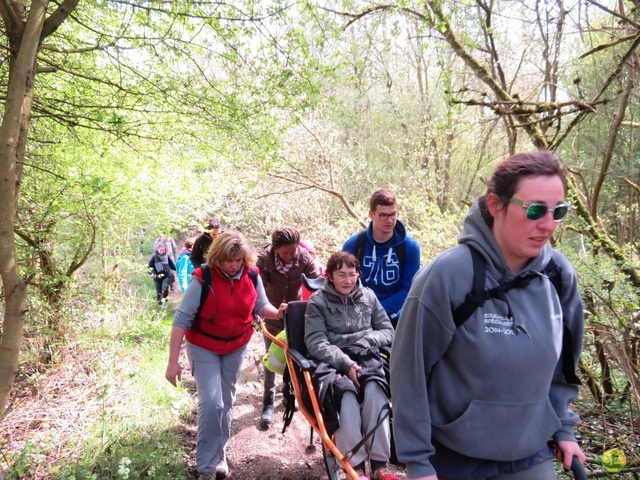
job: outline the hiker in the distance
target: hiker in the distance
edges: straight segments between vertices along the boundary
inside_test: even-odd
[[[354,254],[360,262],[361,280],[363,284],[373,290],[385,309],[394,327],[397,325],[404,301],[409,291],[413,277],[420,267],[420,247],[416,240],[408,235],[404,224],[398,219],[399,211],[395,196],[387,189],[383,188],[374,191],[369,200],[369,217],[371,221],[368,228],[351,237],[344,243],[342,250]]]
[[[148,265],[148,270],[153,279],[156,291],[156,298],[159,306],[163,308],[167,308],[167,299],[169,291],[169,287],[172,280],[172,271],[176,268],[170,256],[168,255],[166,246],[164,242],[160,241],[155,243],[155,253],[150,259]]]
[[[268,301],[259,275],[254,266],[253,251],[243,235],[232,230],[220,234],[208,250],[206,265],[195,269],[190,282],[174,317],[170,340],[169,360],[166,372],[166,379],[175,386],[182,376],[179,358],[182,341],[186,337],[186,350],[195,382],[198,396],[198,417],[196,462],[200,480],[210,480],[226,477],[229,473],[225,450],[231,431],[231,409],[235,400],[236,384],[248,344],[254,331],[252,324],[254,312],[268,319],[283,319],[286,303],[276,309]]]
[[[190,258],[192,264],[195,268],[199,267],[206,262],[207,252],[211,244],[220,234],[221,226],[219,220],[214,217],[208,217],[204,224],[204,232],[195,239],[192,249]]]
[[[190,260],[191,253],[193,246],[193,242],[190,238],[185,241],[176,265],[176,271],[180,288],[182,293],[185,292],[191,277],[194,267]]]
[[[416,275],[399,322],[391,354],[391,384],[393,403],[393,427],[397,456],[407,467],[407,478],[429,480],[475,479],[492,480],[556,480],[549,440],[553,438],[562,454],[563,467],[569,468],[575,455],[582,464],[586,458],[575,438],[573,429],[579,418],[569,407],[580,391],[575,371],[583,343],[583,310],[576,274],[566,257],[548,243],[555,230],[567,214],[565,168],[552,151],[541,151],[514,154],[496,166],[487,184],[487,193],[475,201],[466,218],[456,246],[439,255]],[[477,304],[464,299],[472,291],[485,301]]]
[[[166,235],[161,236],[156,238],[154,242],[154,250],[157,251],[158,245],[162,244],[164,245],[169,259],[175,264],[177,263],[178,255],[178,251],[176,243],[174,239]],[[176,278],[175,271],[175,267],[170,273],[169,289],[173,292]]]

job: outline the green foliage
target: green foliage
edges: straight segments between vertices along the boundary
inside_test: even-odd
[[[99,285],[88,276],[83,284],[77,286],[79,293],[64,314],[69,316],[65,347],[55,352],[51,370],[65,387],[62,391],[39,380],[32,388],[51,389],[42,391],[43,397],[56,396],[59,400],[47,409],[41,421],[48,422],[48,414],[58,415],[56,409],[73,410],[81,421],[72,421],[64,427],[63,444],[57,431],[35,430],[30,433],[31,439],[20,452],[11,453],[7,458],[11,466],[8,478],[27,478],[37,470],[47,478],[76,479],[122,479],[146,477],[155,478],[190,478],[185,468],[181,434],[174,429],[174,418],[193,408],[193,402],[185,390],[172,388],[164,378],[171,318],[166,312],[149,306],[147,291],[153,291],[146,274],[133,272],[142,261],[138,258],[128,266],[123,266],[126,274],[138,279],[137,283],[103,297]],[[23,369],[30,371],[29,364],[38,360],[25,355]],[[33,313],[35,322],[41,322],[39,310]],[[54,451],[58,461],[52,463],[48,458]],[[42,331],[28,335],[32,342],[34,336],[47,334]]]
[[[36,469],[43,464],[46,459],[46,456],[39,452],[39,448],[33,443],[29,442],[22,451],[18,453],[13,462],[13,466],[7,474],[7,480],[22,479],[30,476],[34,474]]]

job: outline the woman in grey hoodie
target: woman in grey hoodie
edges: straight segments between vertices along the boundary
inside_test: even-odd
[[[585,456],[575,440],[573,429],[579,417],[569,409],[579,390],[578,379],[562,370],[563,354],[576,364],[580,356],[583,332],[583,310],[575,272],[566,257],[549,245],[549,239],[570,208],[565,202],[565,172],[558,158],[550,151],[514,154],[496,167],[489,181],[487,194],[476,200],[466,218],[458,246],[443,253],[418,272],[405,302],[393,346],[391,361],[391,381],[396,449],[399,460],[407,464],[407,479],[551,480],[556,478],[547,441],[553,437],[561,451],[563,464],[568,468],[574,456],[584,463]],[[456,325],[453,312],[473,289],[474,273],[471,248],[478,252],[486,269],[485,288],[490,289],[520,277],[531,277],[527,286],[514,288],[495,298],[488,298],[461,324]],[[552,259],[560,268],[561,290],[555,287],[544,269]],[[573,341],[563,343],[569,332]]]

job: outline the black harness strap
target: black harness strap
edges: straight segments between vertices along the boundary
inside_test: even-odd
[[[466,295],[465,301],[452,312],[454,323],[457,329],[464,324],[477,308],[482,307],[486,300],[494,298],[508,303],[505,294],[510,290],[516,288],[526,288],[537,275],[533,272],[527,272],[511,280],[490,289],[485,289],[486,273],[486,266],[483,256],[474,248],[469,246],[472,258],[473,270],[473,287],[471,292]],[[582,384],[575,372],[576,367],[573,355],[573,341],[572,334],[563,317],[562,371],[568,383],[578,385]],[[542,271],[549,279],[553,285],[559,297],[561,296],[563,289],[561,274],[562,268],[551,258]]]
[[[460,327],[473,313],[476,309],[484,305],[485,301],[485,290],[486,270],[484,260],[480,253],[475,248],[470,248],[472,258],[473,270],[474,274],[472,291],[466,295],[464,302],[453,311],[453,317],[456,328]]]
[[[475,248],[469,247],[471,253],[473,269],[474,274],[472,291],[466,295],[464,302],[453,311],[454,324],[459,328],[471,316],[476,309],[484,305],[485,301],[495,298],[506,302],[506,293],[515,288],[526,288],[534,278],[539,277],[533,272],[525,272],[511,280],[489,289],[485,289],[486,275],[486,265],[483,257]],[[547,276],[554,286],[559,296],[562,291],[562,282],[560,274],[562,269],[552,258],[541,272]]]
[[[390,416],[391,410],[390,406],[387,402],[382,408],[378,415],[378,419],[376,424],[370,431],[366,433],[363,437],[353,448],[346,452],[344,456],[347,461],[351,459],[354,454],[361,448],[364,446],[367,441],[371,436],[375,435],[377,429],[380,427],[384,420]]]

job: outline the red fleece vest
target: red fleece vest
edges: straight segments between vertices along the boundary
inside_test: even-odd
[[[252,312],[256,304],[257,294],[253,283],[249,275],[249,268],[245,267],[239,280],[231,280],[224,275],[218,267],[213,267],[212,272],[212,282],[211,287],[200,313],[200,328],[207,333],[221,339],[214,339],[206,336],[190,328],[185,333],[186,340],[197,346],[221,355],[233,352],[247,344],[253,334],[252,321],[253,317]],[[202,286],[203,279],[201,267],[197,269],[191,274],[197,277]]]

